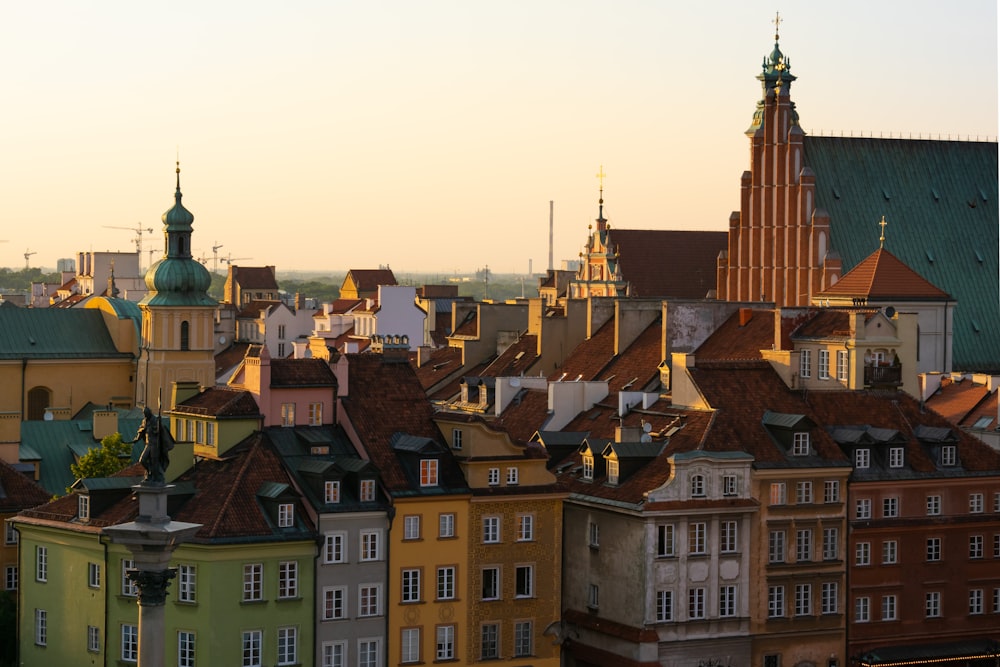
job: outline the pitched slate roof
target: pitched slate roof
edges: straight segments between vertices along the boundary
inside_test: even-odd
[[[106,327],[100,310],[88,308],[67,309],[45,308],[1,308],[0,313],[0,359],[38,359],[131,358],[133,354],[118,352]]]
[[[854,297],[864,297],[871,300],[930,301],[945,301],[951,299],[947,293],[931,284],[884,248],[880,248],[866,258],[845,274],[833,285],[821,292],[815,294],[813,298],[821,298],[833,296]]]
[[[831,247],[840,254],[845,272],[859,264],[874,251],[880,233],[877,223],[883,214],[890,225],[886,229],[886,249],[918,274],[957,300],[954,316],[954,368],[973,371],[1000,370],[1000,264],[997,250],[1000,240],[997,143],[973,142],[821,137],[804,137],[805,162],[815,173],[817,207],[825,209],[831,217]]]
[[[622,274],[629,283],[630,296],[645,297],[704,298],[716,288],[717,255],[728,248],[728,232],[617,229],[608,230],[610,247],[619,253],[618,263]]]

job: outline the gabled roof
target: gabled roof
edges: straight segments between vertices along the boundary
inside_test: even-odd
[[[51,494],[44,489],[25,474],[15,469],[12,465],[0,460],[0,513],[15,512],[43,504],[51,498]]]
[[[1,308],[0,313],[0,359],[59,359],[110,358],[129,359],[133,354],[118,351],[105,325],[102,313],[98,309],[84,308]]]
[[[259,409],[251,393],[244,390],[227,387],[216,387],[207,388],[200,392],[176,405],[171,412],[175,414],[186,414],[219,418],[234,417],[252,417],[259,416]]]
[[[879,236],[878,219],[884,215],[888,223],[885,245],[901,262],[958,301],[954,313],[954,367],[961,370],[980,371],[1000,370],[1000,273],[998,209],[998,158],[996,142],[975,142],[822,137],[804,136],[805,163],[815,171],[817,207],[828,211],[831,221],[831,247],[840,254],[845,272],[869,256]]]
[[[269,290],[277,291],[279,286],[276,280],[275,267],[271,266],[256,267],[240,265],[236,267],[230,267],[239,270],[229,272],[235,274],[236,281],[243,290]]]
[[[268,316],[274,308],[283,305],[280,300],[254,300],[247,303],[235,316],[239,319],[257,319],[261,317],[261,311],[267,311]]]
[[[307,358],[283,358],[270,360],[271,374],[270,387],[331,387],[336,385],[336,379],[327,362],[321,359]]]
[[[992,393],[986,385],[974,383],[971,379],[963,379],[957,382],[949,378],[942,378],[939,389],[925,400],[925,405],[940,414],[953,424],[962,424],[967,415]],[[995,418],[997,413],[995,409],[992,414]]]
[[[665,297],[703,299],[716,289],[717,256],[728,248],[728,232],[617,229],[608,229],[609,247],[619,253],[618,262],[622,275],[629,282],[630,297]]]
[[[344,282],[345,287],[349,282],[355,287],[358,292],[375,292],[380,285],[398,285],[397,281],[391,269],[353,269],[348,272]]]
[[[845,274],[834,284],[823,291],[813,295],[817,299],[832,297],[862,297],[870,301],[896,300],[901,301],[945,301],[951,298],[947,293],[931,284],[884,248],[880,248],[866,258]]]

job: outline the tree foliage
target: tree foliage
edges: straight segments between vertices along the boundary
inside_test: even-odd
[[[49,273],[43,273],[40,268],[34,267],[27,269],[20,269],[0,268],[0,289],[15,290],[28,290],[32,282],[61,283],[61,274],[57,272]]]
[[[101,447],[91,449],[75,463],[70,466],[72,473],[76,479],[108,477],[118,472],[129,465],[133,444],[123,441],[120,433],[115,433],[102,438]]]

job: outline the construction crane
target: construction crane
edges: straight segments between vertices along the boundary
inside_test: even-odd
[[[220,257],[218,260],[228,265],[232,265],[232,263],[237,261],[244,260],[253,259],[249,257],[232,257],[230,252],[230,255],[224,257]]]
[[[114,226],[104,225],[105,228],[109,228],[123,230],[133,231],[136,235],[134,240],[139,258],[139,262],[141,263],[142,248],[142,238],[143,234],[152,234],[154,230],[152,228],[144,227],[139,223],[134,227]],[[150,251],[150,262],[151,264],[152,251]]]
[[[213,258],[213,273],[218,273],[218,262],[219,258],[218,255],[218,251],[224,244],[216,244],[212,246]]]
[[[27,249],[24,254],[25,262],[25,271],[29,270],[29,258],[38,252]]]

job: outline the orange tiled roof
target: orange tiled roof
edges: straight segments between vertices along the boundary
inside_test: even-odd
[[[318,387],[333,386],[337,383],[335,377],[327,362],[321,359],[307,358],[284,358],[280,359],[272,359],[270,363],[271,373],[271,387]]]
[[[50,494],[33,480],[4,461],[0,461],[0,488],[3,492],[0,496],[0,512],[14,512],[44,504],[50,499]]]
[[[934,410],[950,422],[957,425],[961,424],[970,412],[991,393],[985,385],[977,384],[967,379],[960,382],[955,382],[950,378],[943,378],[939,390],[930,396],[925,402],[926,406]]]
[[[756,360],[761,358],[760,350],[770,349],[774,342],[774,309],[742,309],[732,315],[694,351],[696,361],[723,360]]]
[[[728,248],[728,232],[613,229],[608,230],[610,245],[619,252],[618,262],[623,276],[630,284],[630,296],[643,297],[705,298],[709,292],[716,290],[717,255]]]
[[[394,275],[390,269],[351,269],[345,281],[350,278],[356,287],[357,291],[362,292],[376,291],[379,286],[384,285],[396,285],[398,284]]]
[[[985,430],[992,430],[1000,428],[1000,420],[998,420],[998,395],[1000,392],[994,390],[976,406],[970,411],[960,425],[966,428],[972,428],[983,419],[990,419],[990,421],[979,424],[977,428]]]
[[[588,339],[583,341],[573,350],[560,367],[549,376],[549,380],[558,381],[561,377],[568,382],[579,378],[584,381],[594,380],[611,359],[614,347],[614,323],[613,319],[605,323]]]
[[[539,357],[537,351],[538,337],[534,334],[525,334],[492,361],[479,375],[483,377],[501,377],[518,376],[526,374]]]
[[[853,268],[832,286],[814,296],[817,300],[827,297],[864,297],[870,300],[886,300],[890,299],[911,300],[951,300],[949,295],[922,277],[884,248],[880,248]]]
[[[518,442],[528,442],[548,417],[548,392],[544,390],[528,390],[524,389],[519,394],[517,399],[503,410],[502,414],[496,419],[496,424],[506,430],[510,435],[512,439]]]
[[[247,391],[233,388],[216,386],[207,388],[175,406],[172,412],[182,414],[203,415],[220,417],[255,416],[259,414],[259,409],[251,393]]]
[[[229,347],[215,355],[215,371],[217,376],[235,367],[242,362],[250,345],[249,343],[233,343]]]
[[[243,290],[278,290],[279,288],[275,275],[275,267],[271,266],[256,267],[239,265],[234,273],[236,274],[236,281]]]

